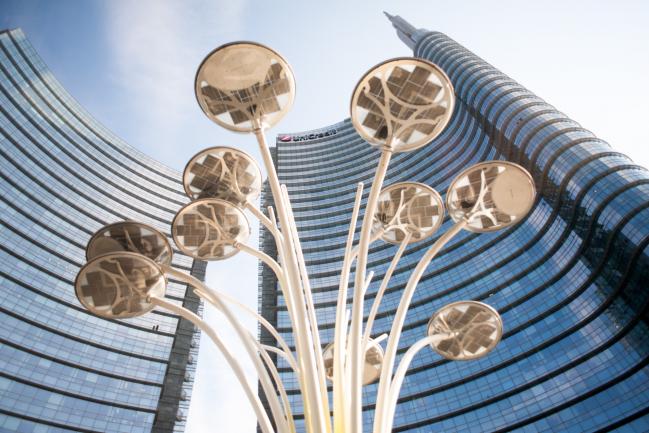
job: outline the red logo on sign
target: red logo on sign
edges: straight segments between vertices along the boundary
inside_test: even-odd
[[[279,140],[283,142],[290,142],[292,140],[292,136],[288,135],[284,135],[279,137]]]

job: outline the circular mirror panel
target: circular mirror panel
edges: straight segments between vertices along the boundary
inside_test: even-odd
[[[262,180],[260,168],[248,154],[233,148],[225,147],[214,147],[203,150],[191,159],[184,170],[183,182],[186,193],[193,200],[205,198],[218,198],[239,205],[255,200],[260,195]]]
[[[206,260],[221,260],[232,256],[239,251],[233,244],[238,243],[246,243],[250,234],[250,230],[248,222],[242,211],[230,202],[217,199],[203,199],[191,203],[180,210],[175,217],[172,224],[172,235],[177,246],[184,253],[197,259]]]
[[[460,301],[445,306],[436,312],[429,321],[427,333],[430,337],[437,336],[438,338],[431,343],[431,347],[443,357],[452,360],[466,360],[475,359],[485,356],[497,345],[501,338],[503,330],[501,317],[496,310],[486,304],[474,301]]]
[[[368,342],[368,347],[365,353],[365,360],[363,370],[362,385],[368,385],[378,380],[380,376],[384,353],[380,345],[374,342],[371,338]],[[329,343],[323,351],[323,357],[325,370],[325,374],[328,380],[333,381],[334,357],[334,343]]]
[[[374,233],[381,233],[381,239],[391,244],[400,244],[408,233],[411,237],[408,243],[420,241],[432,235],[440,226],[443,220],[444,212],[443,202],[439,194],[429,186],[420,183],[408,182],[404,182],[391,185],[383,189],[379,195],[377,209],[374,216],[372,229]]]
[[[414,150],[428,143],[441,134],[451,118],[454,106],[455,97],[452,85],[445,73],[436,65],[425,60],[414,58],[397,58],[379,64],[366,73],[356,86],[351,101],[351,118],[356,131],[370,144],[381,147],[388,147],[395,152],[400,152]]]
[[[513,225],[527,215],[534,203],[536,193],[533,179],[529,173],[519,165],[505,161],[487,161],[470,167],[457,176],[450,186],[447,195],[447,205],[450,216],[454,221],[467,220],[467,230],[477,232],[490,232]]]
[[[121,252],[102,255],[89,262],[81,268],[75,281],[75,289],[76,295],[82,305],[96,315],[107,318],[128,318],[142,315],[152,310],[155,306],[146,300],[151,296],[164,298],[166,286],[166,279],[156,263],[140,254],[128,252]]]
[[[131,252],[141,254],[159,264],[164,265],[171,265],[173,251],[170,244],[166,236],[156,229],[147,225],[141,223],[130,221],[125,221],[107,225],[98,230],[91,238],[86,247],[86,257],[89,261],[103,254],[121,252]]]
[[[236,42],[219,47],[210,53],[199,66],[195,81],[195,91],[198,102],[204,113],[216,123],[230,130],[241,132],[251,132],[260,128],[269,128],[279,122],[292,106],[295,92],[294,76],[286,60],[270,48],[251,42]]]

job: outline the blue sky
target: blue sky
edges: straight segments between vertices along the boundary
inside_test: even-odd
[[[644,166],[649,166],[648,132],[649,94],[646,78],[649,68],[649,3],[645,1],[620,1],[546,0],[541,2],[503,1],[343,1],[315,2],[161,1],[146,0],[130,1],[26,1],[0,0],[0,28],[22,27],[32,43],[67,90],[101,122],[132,145],[180,171],[191,156],[204,147],[219,145],[237,146],[258,157],[252,137],[230,133],[211,123],[198,108],[193,95],[193,77],[201,59],[216,46],[235,40],[253,40],[269,45],[284,55],[295,70],[297,93],[294,109],[272,133],[308,130],[337,122],[348,116],[349,97],[359,77],[371,66],[389,57],[409,55],[410,51],[398,39],[381,11],[400,15],[416,26],[444,32],[453,38]],[[210,343],[202,341],[199,369],[189,417],[188,433],[212,432],[214,426],[227,433],[254,432],[254,419],[236,384]],[[209,265],[208,282],[256,307],[256,264],[241,254],[228,262]],[[208,308],[205,317],[222,330],[224,326]]]

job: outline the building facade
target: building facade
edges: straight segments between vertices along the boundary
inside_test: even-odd
[[[412,180],[432,186],[444,196],[452,179],[468,166],[486,160],[501,159],[519,163],[533,175],[539,197],[524,222],[499,232],[481,235],[463,231],[449,243],[427,269],[415,293],[400,345],[400,354],[425,335],[427,322],[435,311],[453,301],[473,299],[488,303],[501,313],[505,329],[502,341],[490,355],[471,362],[448,362],[431,350],[422,350],[414,359],[403,386],[395,418],[395,431],[527,431],[532,432],[649,431],[649,172],[619,152],[444,34],[416,29],[399,17],[390,17],[399,37],[419,56],[438,64],[452,80],[457,98],[454,115],[444,133],[430,144],[414,152],[394,155],[385,184]],[[311,278],[323,344],[332,341],[336,297],[346,234],[357,182],[365,182],[364,199],[368,194],[379,152],[362,140],[347,120],[323,129],[277,136],[275,155],[280,180],[288,187]],[[440,231],[431,239],[409,246],[394,274],[374,327],[374,336],[388,332],[404,285],[421,255],[452,223],[447,216]],[[271,274],[263,269],[260,278],[260,304],[263,314],[277,325],[290,342],[290,325],[283,299]],[[366,297],[372,299],[397,247],[378,242],[371,245],[368,269],[376,271]],[[366,429],[371,426],[377,384],[364,387]],[[294,397],[298,387],[283,360],[277,361]],[[275,253],[267,235],[262,245],[269,254]],[[296,396],[294,403],[297,414],[303,410]],[[273,340],[262,332],[265,342]]]
[[[76,300],[73,283],[79,269],[85,262],[85,246],[91,235],[105,224],[128,219],[149,224],[168,234],[171,218],[187,200],[182,187],[180,174],[133,149],[100,125],[61,87],[20,30],[0,31],[0,156],[1,166],[0,295],[0,432],[183,432],[189,402],[199,341],[192,325],[174,315],[158,312],[127,320],[106,320],[88,313]],[[200,313],[200,301],[184,285],[170,281],[166,297]],[[206,265],[176,252],[173,265],[203,279]]]

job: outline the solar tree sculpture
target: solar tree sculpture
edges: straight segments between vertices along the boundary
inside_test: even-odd
[[[296,429],[289,399],[271,354],[281,355],[296,374],[303,403],[305,430],[311,433],[362,433],[362,386],[379,381],[372,432],[390,432],[401,385],[414,355],[427,345],[448,360],[468,360],[484,356],[496,346],[503,334],[500,314],[486,304],[470,300],[450,303],[431,316],[426,335],[407,350],[394,368],[405,317],[418,283],[431,260],[458,231],[491,232],[519,222],[534,204],[535,190],[531,176],[520,166],[504,161],[487,161],[465,169],[452,183],[446,195],[446,206],[454,225],[431,244],[414,268],[403,291],[389,334],[373,337],[372,326],[392,274],[404,250],[409,244],[431,238],[442,224],[445,205],[439,193],[425,184],[410,182],[396,183],[382,188],[392,154],[415,150],[434,140],[446,127],[454,109],[454,90],[445,73],[429,61],[413,58],[398,58],[376,65],[359,81],[351,100],[351,121],[363,139],[380,149],[380,157],[363,213],[359,240],[354,242],[364,184],[358,184],[348,232],[337,302],[334,341],[321,343],[310,284],[286,187],[279,182],[264,133],[279,121],[292,105],[295,87],[291,68],[279,54],[264,46],[246,41],[221,46],[208,55],[198,69],[194,86],[199,105],[210,119],[229,130],[256,135],[275,205],[264,212],[255,203],[261,191],[261,171],[252,158],[238,149],[223,147],[208,148],[192,158],[184,171],[184,188],[192,201],[177,213],[170,228],[175,244],[184,253],[201,260],[223,260],[241,251],[255,256],[274,271],[287,306],[295,344],[293,350],[264,317],[189,275],[171,267],[172,249],[165,235],[153,228],[129,220],[104,227],[90,239],[87,250],[88,263],[80,270],[75,285],[79,301],[92,312],[105,318],[126,318],[141,315],[160,307],[185,318],[204,331],[221,351],[245,391],[263,433],[293,433]],[[167,276],[189,284],[200,297],[222,313],[235,331],[259,375],[260,388],[268,403],[268,412],[245,378],[241,365],[215,331],[198,316],[164,298]],[[382,280],[366,318],[365,293],[373,274],[367,272],[369,244],[379,239],[399,246]],[[246,244],[250,231],[245,211],[258,218],[276,241],[279,261]],[[277,346],[262,345],[237,319],[232,307],[252,316],[276,339]],[[351,289],[349,281],[353,262],[356,268]],[[347,309],[351,292],[351,314]],[[333,393],[327,390],[332,381]]]

